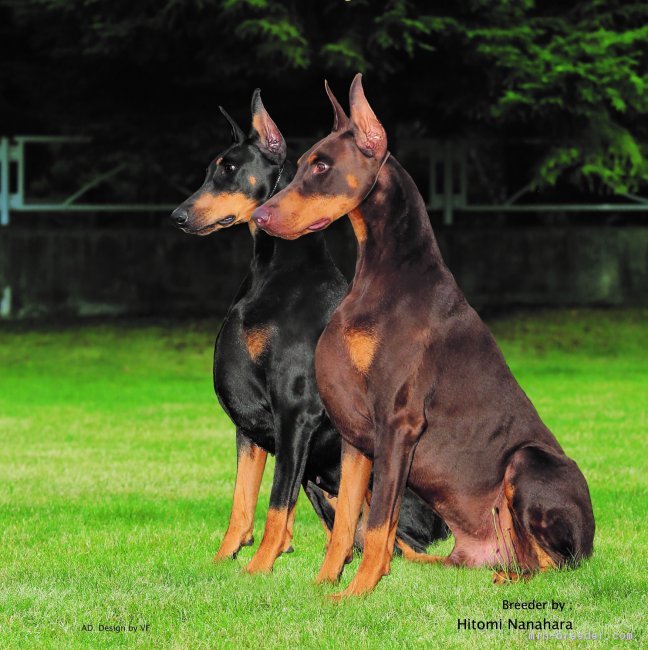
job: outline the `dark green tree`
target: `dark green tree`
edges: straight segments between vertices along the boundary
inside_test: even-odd
[[[321,89],[322,78],[328,76],[341,96],[353,73],[365,72],[372,99],[389,126],[401,121],[421,133],[437,135],[520,135],[545,137],[557,143],[537,159],[536,184],[554,184],[561,178],[599,192],[639,192],[648,181],[648,4],[621,0],[578,0],[568,3],[555,0],[319,0],[175,0],[135,2],[123,0],[5,0],[1,10],[0,107],[4,129],[106,132],[129,148],[153,150],[157,159],[162,146],[171,157],[204,147],[205,127],[216,119],[215,104],[246,105],[252,88],[260,84],[291,133],[305,134],[326,128],[328,111]]]

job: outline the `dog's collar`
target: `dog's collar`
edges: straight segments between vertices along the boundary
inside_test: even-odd
[[[267,200],[269,200],[275,193],[282,175],[283,169],[284,169],[284,165],[282,164],[281,169],[280,167],[279,173],[273,187],[271,192]]]
[[[388,151],[385,156],[379,167],[378,171],[373,182],[371,186],[363,198],[360,203],[364,202],[375,187],[379,176],[385,164],[390,156],[390,152]]]

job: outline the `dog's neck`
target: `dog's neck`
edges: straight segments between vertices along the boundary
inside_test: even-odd
[[[253,232],[253,254],[250,267],[253,273],[265,273],[270,268],[297,267],[318,262],[324,259],[330,259],[323,233],[316,233],[293,240],[287,240],[271,236],[261,229],[256,228]]]
[[[380,171],[374,188],[360,205],[348,214],[358,242],[358,251],[355,278],[383,271],[397,275],[398,270],[437,267],[444,264],[432,229],[424,201],[413,180],[394,157],[390,157]]]
[[[250,222],[250,229],[253,240],[253,254],[250,267],[253,274],[260,273],[267,273],[269,268],[281,268],[298,266],[330,259],[323,233],[315,233],[290,241],[271,236]],[[280,177],[273,194],[278,193],[290,183],[295,173],[295,166],[289,161],[285,161]]]

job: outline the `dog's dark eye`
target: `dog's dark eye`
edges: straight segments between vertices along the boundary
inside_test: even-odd
[[[329,169],[329,165],[328,165],[322,161],[317,161],[313,166],[313,173],[316,174],[320,174],[325,172]]]
[[[230,174],[236,171],[236,166],[230,163],[223,164],[223,168],[226,174]]]

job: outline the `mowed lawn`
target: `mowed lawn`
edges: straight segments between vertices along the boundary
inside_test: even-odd
[[[559,311],[515,314],[489,322],[517,378],[569,455],[578,461],[590,484],[597,522],[595,556],[575,571],[549,572],[527,583],[498,587],[491,584],[491,571],[411,565],[395,558],[391,572],[369,597],[333,604],[325,598],[336,589],[312,584],[323,555],[324,534],[303,493],[298,504],[293,554],[279,559],[271,576],[250,577],[241,571],[254,549],[244,549],[238,560],[215,566],[210,562],[227,525],[235,475],[234,428],[216,403],[211,384],[211,357],[217,322],[95,325],[21,330],[18,325],[0,327],[0,647],[213,647],[256,648],[527,647],[528,632],[457,630],[457,619],[491,620],[504,619],[572,621],[576,632],[605,635],[605,646],[646,645],[648,601],[646,404],[648,400],[648,334],[645,311]],[[502,600],[565,602],[565,612],[502,611]],[[256,538],[260,541],[273,467],[269,462],[257,511]],[[342,576],[346,586],[358,565],[357,557]],[[99,631],[99,626],[127,626],[127,632]],[[450,551],[451,540],[436,546],[437,554]],[[614,634],[633,634],[634,641],[614,640]]]

